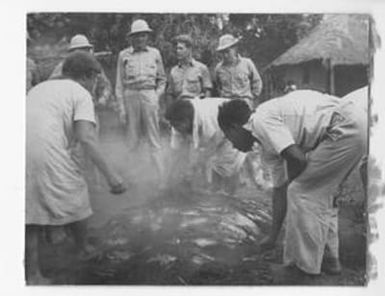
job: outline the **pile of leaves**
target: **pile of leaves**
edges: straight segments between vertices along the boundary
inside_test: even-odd
[[[88,263],[82,282],[98,284],[164,284],[187,285],[252,284],[262,285],[271,283],[272,279],[268,264],[264,258],[257,250],[258,243],[268,230],[268,226],[271,222],[271,213],[267,211],[268,205],[258,200],[242,200],[221,195],[199,193],[191,194],[183,190],[165,193],[154,202],[133,208],[129,208],[122,214],[113,218],[101,228],[93,230],[95,248],[99,251]]]

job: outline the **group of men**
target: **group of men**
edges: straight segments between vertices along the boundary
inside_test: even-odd
[[[79,256],[85,258],[89,252],[86,242],[86,218],[92,214],[84,174],[84,156],[94,162],[109,184],[112,193],[123,193],[126,189],[123,180],[101,152],[97,142],[98,115],[93,108],[99,104],[104,104],[111,95],[111,86],[102,68],[95,58],[92,45],[84,35],[76,35],[71,39],[68,57],[57,65],[47,81],[39,83],[31,79],[31,75],[27,75],[27,131],[26,214],[26,247],[27,279],[29,283],[45,283],[46,279],[42,276],[39,266],[39,233],[47,228],[54,229],[63,226],[74,236]],[[188,35],[178,36],[175,41],[178,63],[171,71],[167,80],[160,51],[148,45],[149,35],[152,31],[143,19],[132,22],[130,34],[131,46],[121,51],[118,56],[115,92],[120,116],[126,124],[129,151],[134,153],[142,147],[142,142],[147,142],[160,185],[165,185],[168,176],[161,153],[162,149],[159,128],[159,99],[165,95],[169,110],[177,110],[173,106],[179,102],[187,102],[197,107],[193,112],[195,142],[189,132],[181,134],[176,125],[172,134],[178,133],[191,148],[204,148],[207,159],[216,155],[216,159],[212,159],[212,167],[220,174],[235,176],[234,171],[239,171],[245,157],[244,153],[234,149],[219,128],[216,117],[217,113],[207,113],[205,105],[214,104],[215,111],[223,99],[212,99],[213,83],[208,67],[192,58],[193,41]],[[240,98],[248,102],[250,106],[256,103],[262,84],[258,73],[251,60],[240,57],[237,52],[236,46],[239,40],[230,35],[225,35],[220,38],[218,51],[223,53],[223,61],[216,68],[215,74],[218,91],[223,97]],[[33,74],[35,69],[30,62],[27,66],[27,74]],[[207,125],[207,118],[202,117],[205,112],[210,117],[211,123]],[[205,134],[200,134],[203,127]],[[168,115],[172,118],[172,111]],[[222,155],[216,152],[223,151]]]
[[[162,147],[159,130],[159,99],[165,93],[167,104],[166,118],[171,126],[171,147],[179,151],[185,147],[188,154],[178,153],[183,158],[205,167],[213,184],[224,186],[229,194],[234,194],[241,168],[248,165],[248,151],[261,149],[264,162],[269,168],[273,181],[273,220],[271,232],[260,244],[263,249],[274,248],[285,218],[284,263],[293,266],[308,274],[318,274],[322,271],[334,274],[341,271],[338,251],[337,212],[334,195],[337,188],[367,153],[367,87],[341,98],[310,90],[294,90],[281,97],[259,104],[258,100],[262,87],[261,77],[252,61],[239,55],[237,49],[239,40],[228,34],[221,36],[217,50],[221,53],[222,60],[215,68],[212,80],[208,67],[192,58],[193,40],[187,35],[178,36],[175,40],[178,64],[172,68],[167,80],[160,51],[147,45],[151,30],[145,20],[133,21],[130,32],[131,46],[121,51],[118,58],[115,92],[121,115],[127,125],[127,137],[130,151],[137,151],[143,140],[149,143],[151,157],[161,185],[168,174],[161,153]],[[71,224],[75,235],[80,236],[84,228],[78,221],[85,219],[91,212],[84,184],[68,151],[74,138],[83,145],[107,179],[112,191],[117,194],[126,190],[122,179],[108,164],[94,142],[93,126],[95,115],[90,103],[102,70],[90,53],[76,53],[79,49],[89,51],[93,48],[84,37],[75,36],[79,45],[72,48],[73,52],[64,62],[63,69],[65,81],[60,83],[55,79],[48,83],[38,85],[29,92],[27,104],[27,235],[27,255],[35,267],[29,276],[38,282],[42,277],[36,265],[36,226]],[[47,120],[51,120],[63,139],[59,141],[47,127]],[[45,104],[50,106],[44,119],[39,112]],[[64,90],[54,102],[49,96],[57,96],[56,89]],[[219,98],[212,98],[214,83],[217,88]],[[38,149],[48,149],[51,145],[55,148],[45,155]],[[74,194],[79,196],[77,202],[68,203]],[[191,161],[191,151],[195,151],[198,156]],[[83,247],[84,241],[79,237],[79,246]],[[88,96],[78,84],[90,92]],[[53,157],[60,157],[60,163]],[[69,89],[68,95],[63,88]]]
[[[176,37],[178,64],[172,68],[166,90],[168,106],[165,116],[172,126],[171,147],[176,149],[185,143],[199,152],[198,163],[203,163],[212,170],[212,181],[217,176],[226,185],[232,184],[231,178],[238,175],[243,164],[247,164],[247,153],[260,147],[264,163],[269,167],[273,183],[273,222],[270,235],[261,243],[262,249],[270,249],[275,246],[284,218],[286,222],[284,245],[284,263],[290,265],[307,274],[318,274],[322,271],[333,274],[341,272],[338,249],[338,226],[335,194],[340,185],[367,154],[368,104],[368,87],[363,88],[341,98],[314,91],[293,89],[284,96],[259,104],[258,100],[262,87],[261,79],[252,61],[239,55],[236,46],[239,40],[227,34],[220,37],[217,51],[221,53],[222,61],[215,67],[214,80],[220,98],[212,98],[212,83],[207,67],[192,58],[192,40],[186,35]],[[131,98],[145,98],[144,85],[154,90],[158,99],[165,83],[158,51],[150,48],[135,49],[135,43],[145,44],[150,30],[145,21],[135,21],[132,27],[133,47],[121,52],[118,63],[117,87],[128,112],[135,110],[136,115],[144,111],[129,106],[139,104]],[[144,84],[147,69],[147,77],[155,78],[155,84]],[[152,56],[152,63],[146,63],[144,56]],[[149,126],[154,127],[158,121],[156,117]],[[149,105],[154,101],[141,99]],[[141,84],[141,90],[131,90]],[[234,186],[228,191],[234,194]],[[122,92],[126,85],[126,93]],[[149,115],[146,120],[152,120]]]
[[[120,106],[122,116],[127,124],[127,136],[131,149],[136,150],[144,139],[148,141],[150,148],[150,154],[158,174],[160,187],[164,187],[167,182],[164,163],[161,154],[161,142],[159,130],[159,100],[165,94],[167,108],[171,106],[176,102],[184,100],[194,102],[193,107],[200,103],[194,101],[200,100],[205,101],[212,96],[214,83],[216,84],[220,98],[238,98],[247,101],[250,106],[257,105],[262,86],[262,81],[255,66],[251,60],[240,56],[237,50],[237,43],[240,41],[231,35],[225,35],[220,38],[217,50],[222,54],[223,60],[215,69],[214,81],[207,66],[193,58],[193,41],[189,35],[180,35],[175,38],[176,54],[178,62],[171,70],[167,80],[160,52],[155,48],[148,46],[149,35],[152,31],[144,20],[139,19],[133,22],[129,35],[131,39],[131,46],[121,51],[118,58],[115,93]],[[187,138],[185,133],[179,133],[182,137]],[[215,131],[219,131],[218,126]]]

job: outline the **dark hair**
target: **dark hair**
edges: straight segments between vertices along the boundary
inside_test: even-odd
[[[192,104],[189,100],[185,99],[181,99],[174,102],[167,108],[165,116],[166,119],[171,122],[176,121],[182,121],[187,119],[192,120],[194,115],[194,109]]]
[[[177,45],[177,43],[182,43],[186,45],[186,47],[191,48],[193,47],[193,41],[192,39],[189,35],[185,34],[181,34],[183,35],[178,35],[174,40],[174,41]]]
[[[252,113],[248,104],[244,101],[240,99],[233,99],[227,102],[226,102],[219,107],[218,118],[218,122],[221,129],[225,130],[231,126],[235,125],[240,126],[244,125],[248,121],[251,114]]]
[[[76,51],[69,54],[64,61],[62,71],[63,75],[75,79],[90,78],[94,75],[101,72],[101,66],[94,56],[90,53],[82,51]]]

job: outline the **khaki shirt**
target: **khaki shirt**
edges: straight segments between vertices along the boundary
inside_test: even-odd
[[[219,97],[232,98],[247,98],[255,101],[260,94],[262,90],[262,81],[260,76],[254,64],[250,59],[239,56],[235,64],[236,65],[224,65],[223,62],[218,64],[215,70],[215,79],[219,93]]]
[[[176,65],[171,69],[170,76],[168,81],[167,94],[172,95],[174,99],[187,98],[194,98],[199,96],[204,93],[205,90],[212,88],[212,83],[209,71],[207,67],[203,64],[193,59],[188,65]]]
[[[144,90],[145,89],[155,89],[159,97],[164,92],[166,83],[166,78],[161,55],[158,49],[152,47],[148,47],[143,51],[134,51],[133,46],[119,52],[117,67],[116,86],[115,90],[117,99],[122,102],[124,89]]]

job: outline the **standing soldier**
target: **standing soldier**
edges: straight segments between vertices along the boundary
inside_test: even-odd
[[[210,97],[211,95],[212,84],[208,68],[203,64],[195,60],[192,55],[193,45],[191,37],[187,35],[180,35],[175,38],[176,46],[176,51],[178,62],[178,64],[171,69],[167,90],[167,100],[168,105],[178,99],[186,98],[189,99],[197,97]]]
[[[105,73],[102,69],[100,74],[97,76],[97,80],[95,88],[92,92],[93,92],[93,98],[95,105],[104,105],[110,100],[112,93],[111,84]],[[93,54],[93,45],[89,41],[85,35],[77,34],[71,38],[70,45],[67,52],[71,53],[77,51],[82,51],[87,52]],[[62,76],[62,69],[64,61],[61,61],[54,69],[50,75],[49,79],[56,79]],[[97,122],[99,121],[97,117]]]
[[[148,46],[149,33],[152,32],[146,21],[139,19],[132,23],[130,35],[133,45],[123,50],[119,54],[117,66],[116,89],[116,96],[127,125],[128,137],[131,150],[137,150],[142,139],[148,141],[151,149],[151,157],[155,164],[159,177],[160,182],[162,182],[164,173],[163,162],[161,158],[161,143],[159,129],[159,98],[164,93],[166,82],[166,77],[160,52],[155,48]]]
[[[215,67],[215,80],[218,92],[220,97],[234,99],[243,99],[249,106],[252,109],[258,105],[258,96],[260,95],[262,88],[262,80],[254,64],[251,59],[242,57],[239,55],[237,45],[240,40],[229,34],[227,34],[220,37],[217,51],[221,53],[223,60]],[[256,169],[260,170],[260,175],[262,175],[260,168],[261,161],[258,152],[254,151],[249,153],[248,154],[245,163],[246,172],[251,177],[250,172]],[[245,181],[245,178],[242,173],[241,179]],[[254,181],[258,183],[255,179]]]
[[[249,105],[253,109],[254,106],[258,105],[258,96],[260,95],[262,88],[262,80],[254,64],[250,59],[241,57],[238,53],[237,45],[240,40],[229,34],[227,34],[220,37],[217,51],[221,53],[223,60],[216,66],[215,73],[215,80],[220,97],[235,99],[235,98],[244,99]]]
[[[100,119],[99,114],[97,110],[98,107],[105,106],[112,98],[112,89],[111,84],[102,67],[100,73],[96,77],[96,82],[94,87],[91,91],[95,110],[96,130],[99,135],[100,129]],[[69,54],[76,52],[85,52],[94,55],[94,48],[86,36],[81,34],[77,34],[71,38],[70,43],[68,50]],[[79,161],[83,162],[84,168],[90,172],[86,175],[90,177],[89,181],[98,185],[101,179],[98,171],[92,163],[89,158],[87,158],[82,149],[80,145],[75,146],[73,149],[75,154],[79,157]],[[64,60],[58,63],[50,75],[49,79],[58,79],[62,78],[63,74],[63,68]]]

